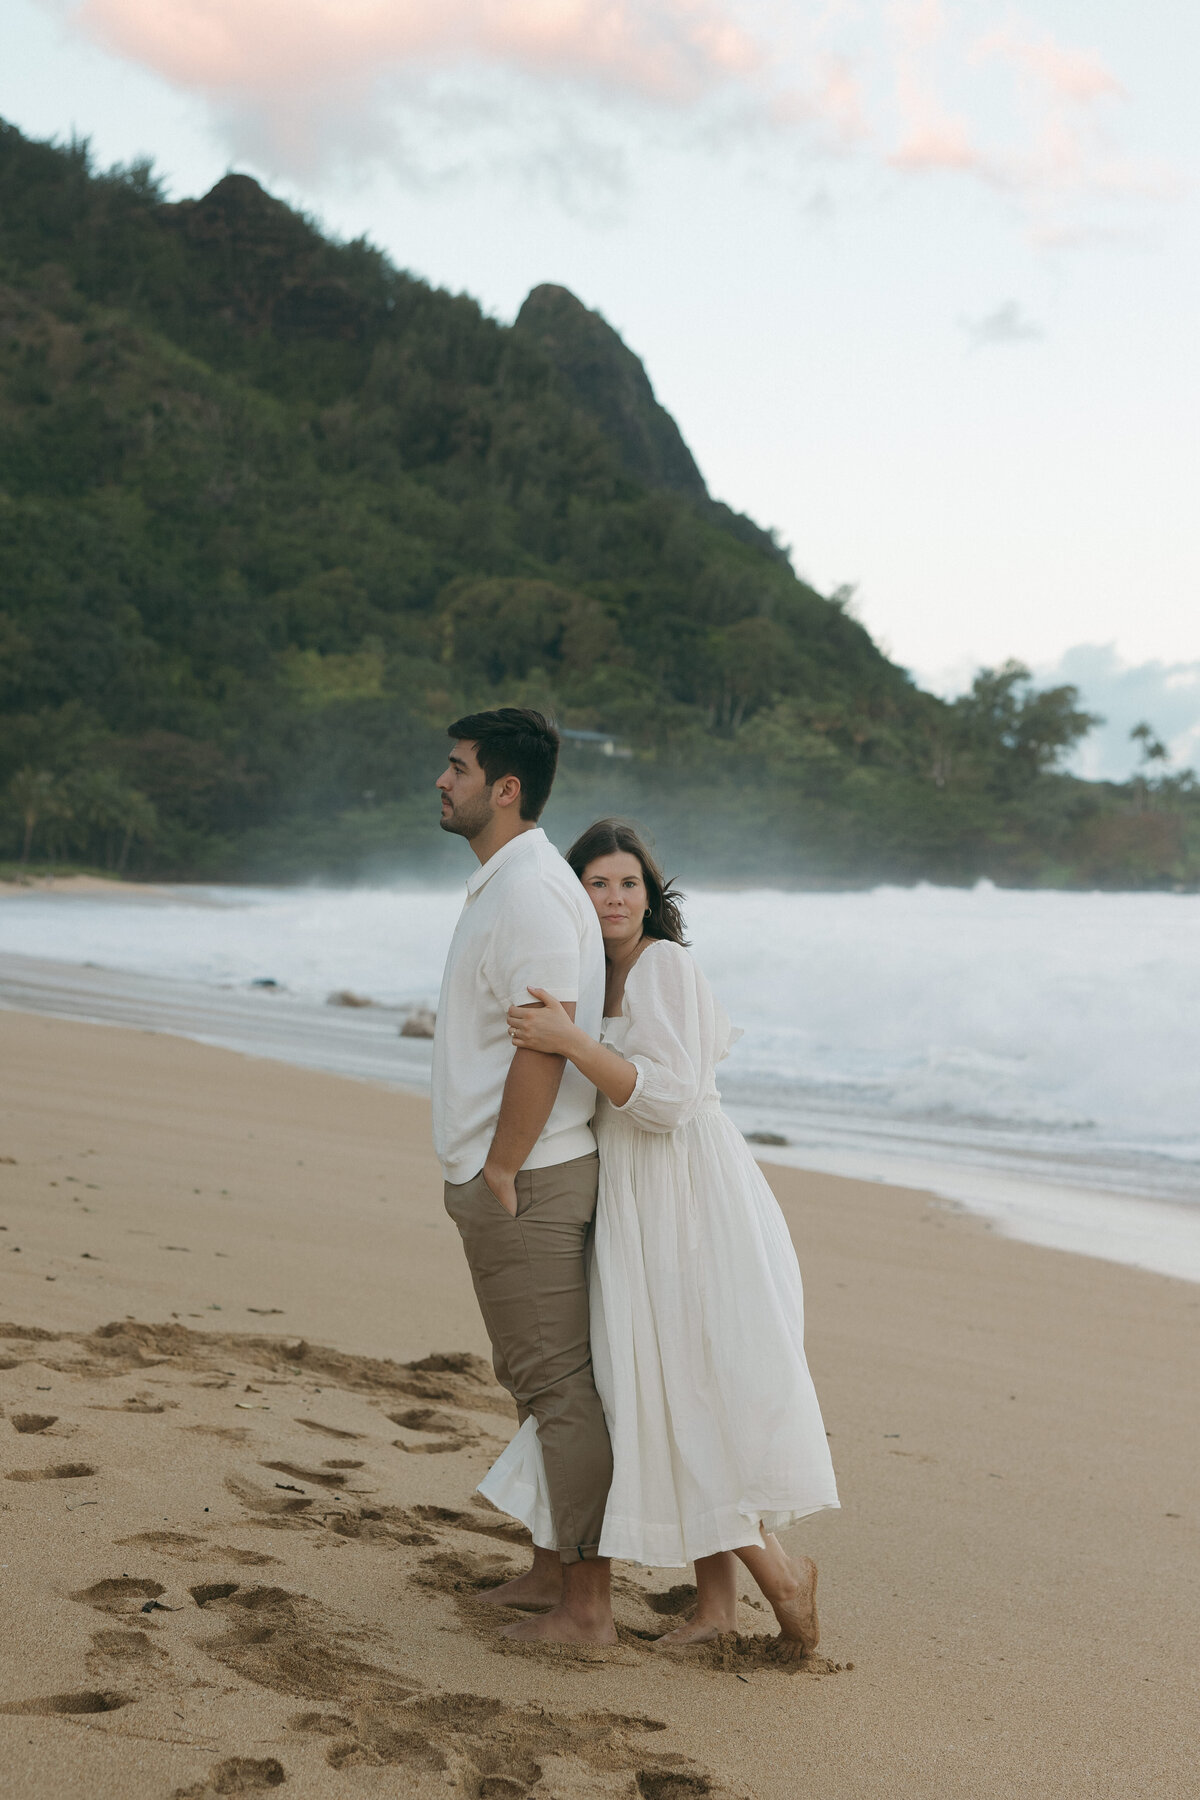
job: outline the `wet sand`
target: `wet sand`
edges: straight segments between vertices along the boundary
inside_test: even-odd
[[[647,1647],[682,1602],[683,1572],[619,1570],[617,1650],[573,1656],[505,1645],[474,1593],[520,1563],[522,1535],[472,1494],[510,1427],[429,1146],[425,1100],[151,1033],[0,1013],[0,1566],[7,1629],[0,1640],[0,1762],[9,1796],[135,1800],[272,1790],[320,1800],[366,1795],[578,1800],[692,1797],[1135,1800],[1194,1795],[1200,1387],[1195,1375],[1200,1286],[1005,1240],[927,1195],[783,1169],[769,1171],[798,1244],[808,1295],[808,1349],[834,1447],[844,1507],[786,1535],[821,1564],[823,1644],[795,1673],[771,1664],[769,1614],[744,1604],[738,1634],[699,1656],[660,1658]]]

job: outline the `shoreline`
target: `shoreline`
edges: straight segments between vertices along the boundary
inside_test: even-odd
[[[248,877],[134,880],[128,877],[67,869],[62,875],[50,871],[28,876],[0,875],[0,898],[34,892],[54,892],[86,896],[109,893],[132,897],[148,894],[168,898],[202,889],[237,890],[264,888],[283,893],[324,892],[344,894],[366,891],[391,891],[401,882],[420,886],[454,887],[454,879],[441,868],[431,866],[423,875],[419,866],[372,877],[341,881],[316,877],[286,881],[265,881]],[[906,881],[892,876],[836,884],[792,882],[765,879],[721,880],[710,876],[688,877],[689,881],[699,880],[706,891],[716,893],[861,894],[883,889],[909,891],[923,887],[963,893],[982,887],[1010,893],[1116,896],[1164,896],[1193,898],[1200,894],[1200,881],[1189,884],[1167,881],[1135,887],[1002,883],[984,875],[962,883],[937,882],[925,876]]]
[[[1200,1399],[1189,1369],[1200,1299],[1187,1283],[1015,1242],[919,1193],[774,1167],[768,1173],[796,1242],[806,1283],[808,1351],[832,1443],[844,1508],[784,1534],[821,1563],[824,1637],[819,1655],[790,1677],[763,1658],[770,1620],[743,1603],[737,1636],[707,1658],[656,1657],[646,1646],[673,1606],[677,1573],[618,1570],[619,1650],[587,1658],[506,1651],[473,1593],[513,1568],[520,1546],[473,1489],[515,1423],[487,1373],[485,1337],[429,1145],[427,1101],[391,1090],[146,1031],[0,1012],[0,1052],[7,1072],[0,1140],[0,1563],[9,1629],[0,1650],[0,1744],[13,1800],[163,1800],[177,1788],[219,1791],[235,1758],[276,1762],[303,1800],[343,1800],[354,1791],[436,1800],[502,1773],[541,1800],[604,1800],[708,1792],[717,1800],[794,1800],[798,1785],[858,1800],[1184,1800],[1191,1786],[1196,1599],[1178,1573],[1200,1534]],[[54,1709],[91,1692],[113,1711]]]
[[[282,990],[260,993],[238,986],[142,975],[118,970],[0,952],[0,1008],[165,1033],[195,1042],[421,1095],[428,1091],[429,1045],[397,1037],[397,1009],[384,1004],[342,1009]],[[1109,1261],[1200,1283],[1200,1206],[1137,1190],[1129,1177],[1110,1188],[1062,1179],[1046,1159],[1027,1158],[1028,1166],[1016,1172],[949,1156],[910,1133],[909,1142],[880,1149],[866,1142],[843,1148],[799,1142],[751,1146],[764,1166],[797,1169],[937,1195],[1019,1241]],[[747,1132],[759,1123],[759,1109],[725,1100],[730,1116]]]

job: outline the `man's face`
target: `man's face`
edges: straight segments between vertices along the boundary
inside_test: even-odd
[[[492,789],[477,761],[474,743],[460,739],[452,746],[447,767],[435,784],[441,796],[440,828],[472,840],[488,826],[493,819]]]

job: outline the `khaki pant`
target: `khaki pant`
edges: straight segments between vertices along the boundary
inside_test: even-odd
[[[496,1377],[515,1399],[521,1423],[531,1415],[536,1419],[560,1558],[567,1563],[596,1556],[612,1467],[610,1443],[592,1373],[585,1259],[597,1199],[598,1159],[595,1153],[563,1164],[518,1173],[516,1180],[518,1212],[514,1218],[491,1192],[481,1174],[465,1184],[445,1186],[445,1207],[459,1229],[483,1318],[492,1343]]]

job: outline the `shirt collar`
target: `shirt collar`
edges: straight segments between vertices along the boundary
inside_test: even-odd
[[[505,844],[471,874],[466,883],[468,898],[473,897],[491,877],[510,861],[529,850],[535,845],[547,842],[544,831],[538,826],[529,831],[520,833]]]

